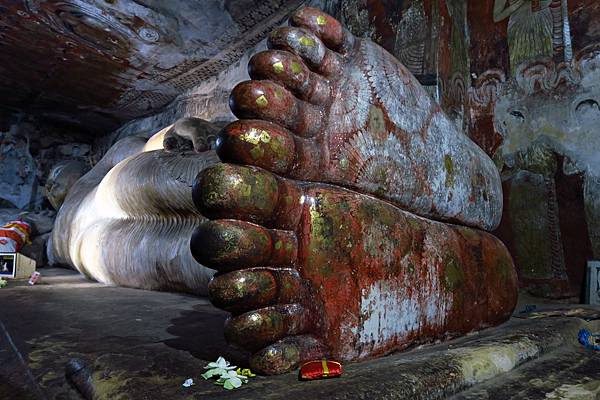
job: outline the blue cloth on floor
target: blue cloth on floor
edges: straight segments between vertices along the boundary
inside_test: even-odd
[[[585,329],[581,329],[578,334],[578,339],[581,344],[585,347],[589,349],[596,350],[600,350],[600,345],[596,344],[597,343],[597,339],[595,338],[600,338],[600,334],[593,334],[587,330]]]

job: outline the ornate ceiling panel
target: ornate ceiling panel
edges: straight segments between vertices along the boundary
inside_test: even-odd
[[[33,0],[0,0],[0,106],[82,125],[99,132],[106,132],[115,128],[124,121],[152,113],[169,103],[174,97],[219,72],[239,59],[245,49],[259,42],[275,26],[283,22],[292,11],[302,4],[302,0],[76,0],[53,1]]]

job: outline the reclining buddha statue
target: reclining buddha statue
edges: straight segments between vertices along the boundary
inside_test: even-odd
[[[283,373],[308,360],[332,357],[346,362],[373,358],[420,343],[456,336],[501,323],[509,317],[516,303],[517,283],[513,262],[505,246],[488,232],[499,225],[502,208],[502,185],[495,164],[476,144],[459,131],[406,68],[382,48],[368,40],[354,37],[335,19],[315,8],[301,8],[290,18],[291,26],[278,28],[268,37],[269,50],[254,55],[249,62],[250,81],[239,83],[231,92],[230,107],[238,119],[219,132],[200,120],[187,119],[149,139],[127,138],[117,143],[102,160],[72,187],[59,213],[51,242],[56,259],[99,281],[140,288],[207,294],[215,306],[232,313],[224,328],[228,341],[252,353],[250,365],[263,374]],[[215,152],[209,144],[216,135]]]

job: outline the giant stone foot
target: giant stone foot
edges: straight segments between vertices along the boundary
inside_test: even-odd
[[[423,216],[489,229],[498,225],[501,211],[501,187],[498,173],[489,157],[456,129],[405,68],[376,44],[352,37],[337,21],[317,10],[305,7],[290,19],[294,27],[277,29],[270,38],[270,50],[252,57],[248,71],[254,80],[238,84],[231,96],[231,109],[241,119],[227,126],[218,138],[217,153],[226,164],[213,165],[197,176],[193,191],[194,202],[202,214],[213,220],[200,225],[190,240],[192,252],[197,261],[219,272],[208,286],[212,303],[233,313],[224,330],[229,341],[252,352],[252,366],[266,374],[283,373],[310,359],[331,356],[343,360],[361,360],[438,338],[458,335],[507,320],[516,302],[517,284],[512,259],[500,241],[483,231],[429,220]]]
[[[231,108],[240,120],[229,125],[221,139],[219,155],[223,161],[260,166],[277,174],[296,179],[336,184],[391,201],[401,208],[423,216],[491,230],[499,224],[502,207],[501,182],[495,166],[482,150],[455,127],[405,67],[383,49],[370,41],[353,37],[338,21],[316,9],[304,8],[291,17],[292,26],[275,29],[269,40],[270,50],[256,54],[250,61],[249,72],[253,80],[241,83],[231,93]]]
[[[294,368],[304,361],[329,356],[344,360],[358,360],[378,356],[419,343],[457,335],[502,322],[508,318],[516,303],[517,282],[511,257],[501,242],[487,232],[429,220],[404,211],[389,203],[370,196],[327,184],[299,182],[278,177],[260,168],[217,163],[199,175],[194,185],[193,200],[204,215],[214,219],[201,225],[192,236],[191,247],[194,257],[202,264],[220,271],[208,286],[213,304],[234,314],[225,325],[225,335],[230,342],[254,353],[251,359],[252,367],[265,374],[282,373]]]

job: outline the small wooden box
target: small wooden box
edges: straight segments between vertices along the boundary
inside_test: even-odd
[[[17,279],[28,279],[36,269],[36,261],[25,256],[19,253],[0,253],[0,278]]]

